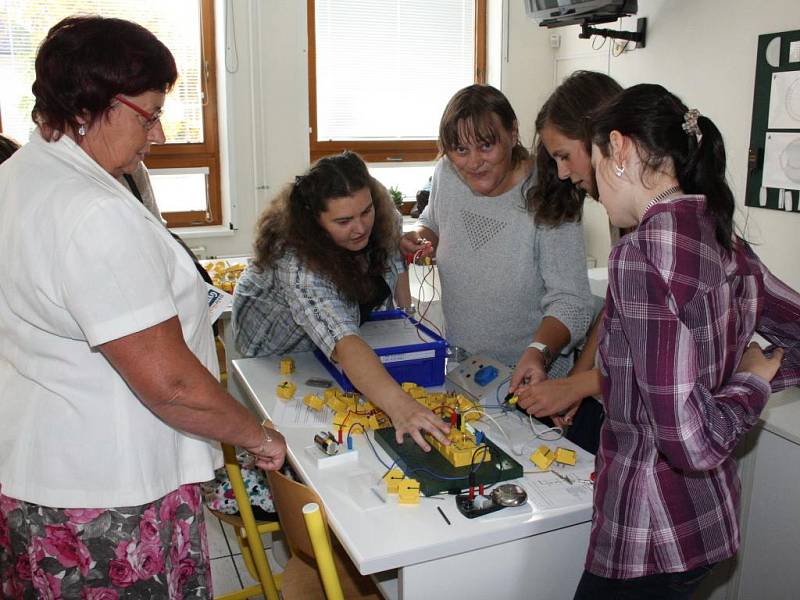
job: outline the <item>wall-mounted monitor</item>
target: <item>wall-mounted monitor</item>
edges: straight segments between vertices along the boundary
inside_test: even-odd
[[[638,0],[524,0],[527,17],[536,20],[541,27],[558,27],[579,24],[596,24],[612,22],[623,16],[634,15],[638,9]]]

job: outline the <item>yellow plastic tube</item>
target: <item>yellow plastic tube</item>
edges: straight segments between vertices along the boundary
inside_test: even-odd
[[[333,555],[325,524],[323,520],[318,503],[309,503],[303,506],[303,514],[316,559],[326,596],[330,600],[345,600],[333,559]]]

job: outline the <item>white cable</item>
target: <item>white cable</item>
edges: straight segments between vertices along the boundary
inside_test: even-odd
[[[534,436],[538,439],[542,439],[545,441],[556,441],[562,439],[564,435],[563,428],[555,426],[554,427],[546,428],[541,431],[537,431],[535,426],[533,423],[533,419],[532,415],[528,414],[529,424]],[[544,437],[552,433],[557,437]]]
[[[522,456],[522,446],[514,445],[510,437],[495,419],[480,409],[473,407],[462,413],[462,419],[471,412],[476,412],[482,415],[481,419],[479,421],[484,417],[490,419],[491,421],[504,436],[510,449],[518,456]]]

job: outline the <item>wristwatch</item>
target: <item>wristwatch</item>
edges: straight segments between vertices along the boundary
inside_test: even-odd
[[[528,345],[528,348],[532,348],[536,349],[540,351],[543,357],[544,361],[544,365],[546,369],[549,367],[553,359],[552,353],[547,345],[541,342],[534,341]]]

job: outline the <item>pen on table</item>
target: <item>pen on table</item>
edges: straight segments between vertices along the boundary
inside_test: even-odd
[[[445,514],[440,506],[437,506],[437,509],[445,521],[448,525],[451,525],[451,523],[447,516]]]

